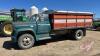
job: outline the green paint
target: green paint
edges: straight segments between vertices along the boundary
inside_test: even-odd
[[[30,19],[33,19],[31,21],[23,22],[19,22],[15,23],[14,21],[13,25],[14,27],[14,31],[12,35],[12,38],[16,40],[17,37],[16,36],[20,33],[18,32],[28,31],[32,31],[33,32],[35,36],[37,41],[42,39],[48,39],[49,36],[50,38],[49,34],[51,30],[51,28],[49,18],[45,18],[43,19],[44,18],[40,19],[37,20],[36,14],[35,16],[34,16]],[[16,34],[16,32],[17,32],[17,33]],[[13,36],[14,36],[14,37],[13,38]],[[45,37],[46,38],[44,38],[44,37]]]
[[[94,21],[93,23],[93,27],[94,26],[100,27],[100,21]]]
[[[5,20],[9,21],[7,20],[11,21],[12,21],[12,20],[11,16],[7,15],[0,15],[0,21],[7,21]]]

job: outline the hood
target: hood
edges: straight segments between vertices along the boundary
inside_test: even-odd
[[[13,22],[12,25],[13,23],[13,28],[19,29],[20,28],[31,28],[29,27],[33,28],[36,23],[34,22]]]

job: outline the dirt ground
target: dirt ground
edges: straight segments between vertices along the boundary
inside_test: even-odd
[[[23,50],[18,49],[17,45],[12,43],[10,40],[12,39],[9,37],[0,37],[0,56],[100,56],[100,31],[87,31],[87,33],[86,37],[85,37],[81,40],[77,41],[69,39],[68,38],[70,37],[62,36],[62,37],[49,40],[45,40],[37,42],[37,44],[33,47],[29,49]]]

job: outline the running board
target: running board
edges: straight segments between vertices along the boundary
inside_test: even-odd
[[[43,37],[39,38],[39,40],[42,40],[51,39],[51,37]]]

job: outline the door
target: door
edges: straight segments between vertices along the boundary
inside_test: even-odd
[[[49,33],[51,29],[50,25],[49,18],[45,17],[47,18],[43,17],[44,18],[41,17],[37,22],[37,26],[38,30],[37,28],[37,34],[45,34]]]

